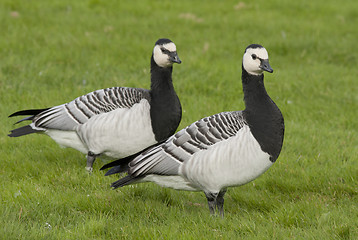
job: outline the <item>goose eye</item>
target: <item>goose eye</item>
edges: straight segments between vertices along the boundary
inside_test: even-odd
[[[161,48],[162,53],[166,54],[170,53],[169,52],[167,49],[163,48]]]
[[[251,55],[251,56],[253,60],[256,60],[257,58],[258,57],[254,54]]]

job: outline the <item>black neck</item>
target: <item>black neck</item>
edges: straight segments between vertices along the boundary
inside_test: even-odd
[[[165,68],[159,67],[155,62],[152,55],[151,62],[151,107],[150,111],[152,122],[153,131],[156,139],[158,142],[164,140],[173,134],[180,123],[182,111],[179,99],[174,89],[172,81],[172,66]]]
[[[174,88],[172,82],[172,72],[173,68],[172,66],[165,68],[159,67],[155,62],[153,56],[151,58],[151,91],[163,90],[165,91],[169,90],[174,92]]]
[[[281,150],[282,146],[284,131],[284,122],[283,117],[279,109],[268,95],[264,85],[264,75],[251,75],[242,67],[242,81],[244,94],[245,110],[243,111],[247,122],[253,135],[259,143],[263,151],[264,151],[271,155],[270,160],[274,162],[277,158]]]
[[[242,80],[245,106],[247,111],[251,111],[249,110],[254,109],[266,107],[262,105],[270,104],[271,100],[266,91],[264,84],[264,76],[263,74],[259,75],[253,75],[249,74],[243,67],[242,74]]]

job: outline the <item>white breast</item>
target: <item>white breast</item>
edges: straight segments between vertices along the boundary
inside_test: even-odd
[[[265,172],[273,163],[269,160],[270,155],[262,151],[260,146],[251,133],[248,126],[244,126],[235,136],[214,145],[207,150],[195,153],[191,158],[182,165],[180,172],[190,182],[197,186],[204,191],[207,190],[211,192],[218,192],[223,188],[231,186],[236,186],[245,184],[253,180]]]
[[[147,100],[143,99],[138,104],[134,104],[131,108],[122,108],[106,113],[94,116],[85,123],[77,127],[76,130],[82,141],[87,146],[89,150],[96,154],[101,153],[112,158],[122,158],[135,153],[151,145],[156,143],[154,134],[152,130],[150,115],[150,106]]]

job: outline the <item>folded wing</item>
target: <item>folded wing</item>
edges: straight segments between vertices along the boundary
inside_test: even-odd
[[[33,122],[36,128],[54,129],[63,130],[73,130],[76,125],[85,123],[89,119],[95,115],[112,111],[119,108],[129,108],[135,104],[140,102],[141,99],[145,98],[150,101],[149,91],[144,89],[120,87],[114,87],[105,89],[98,90],[79,97],[72,101],[71,102],[48,109],[33,117]]]
[[[117,181],[113,186],[123,186],[133,182],[136,178],[140,179],[147,175],[153,174],[160,175],[178,175],[179,168],[182,163],[189,160],[196,152],[204,151],[217,143],[225,140],[235,135],[245,123],[241,111],[235,112],[224,112],[204,118],[192,124],[175,134],[162,144],[148,149],[133,159],[129,164],[128,176],[123,178]],[[124,183],[120,184],[122,179]]]

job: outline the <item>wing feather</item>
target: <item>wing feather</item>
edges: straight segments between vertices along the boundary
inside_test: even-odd
[[[235,135],[246,123],[241,112],[237,111],[238,112],[223,112],[200,120],[190,125],[177,133],[163,143],[148,150],[136,157],[129,165],[129,174],[139,178],[149,174],[170,175],[174,175],[178,174],[179,166],[184,162],[188,160],[196,153],[200,151],[204,151],[217,143],[225,140]]]
[[[129,108],[138,103],[144,98],[150,100],[149,90],[137,88],[118,87],[114,87],[95,91],[79,97],[68,103],[54,107],[42,112],[34,117],[33,121],[36,127],[63,130],[73,130],[78,124],[82,124],[95,115],[109,112],[119,108]]]

